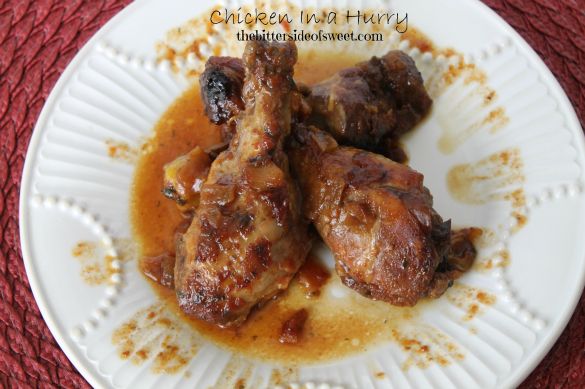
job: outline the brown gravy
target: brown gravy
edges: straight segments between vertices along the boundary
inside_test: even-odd
[[[304,289],[307,298],[315,298],[319,296],[321,292],[321,288],[327,283],[331,275],[329,271],[318,259],[311,255],[310,254],[306,261],[297,273],[297,281]]]
[[[151,282],[152,286],[164,305],[173,311],[203,336],[224,347],[261,359],[285,363],[289,365],[302,362],[314,362],[335,359],[362,352],[383,342],[393,340],[397,329],[416,318],[427,303],[422,301],[414,308],[395,308],[385,303],[369,300],[342,286],[338,276],[333,272],[329,275],[312,261],[309,265],[318,268],[320,275],[314,276],[301,275],[295,278],[285,293],[254,312],[243,326],[237,329],[222,329],[208,323],[185,316],[178,307],[173,291]],[[154,257],[167,253],[174,254],[174,233],[184,220],[175,203],[163,197],[163,165],[190,150],[197,145],[206,148],[220,141],[220,130],[208,121],[204,114],[198,88],[194,85],[173,103],[160,119],[154,130],[154,135],[145,148],[138,162],[132,195],[131,213],[134,236],[141,248],[141,257]],[[343,68],[350,66],[366,58],[360,58],[324,52],[300,53],[295,77],[298,81],[311,84],[326,78]],[[297,343],[284,344],[279,341],[284,323],[301,310],[305,310],[307,316]],[[334,290],[341,290],[344,294],[341,298],[335,296]]]

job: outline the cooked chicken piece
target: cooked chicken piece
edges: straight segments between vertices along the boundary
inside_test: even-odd
[[[201,187],[206,179],[211,165],[211,157],[203,150],[198,146],[189,152],[168,163],[164,167],[164,181],[163,194],[170,199],[176,201],[182,211],[194,211],[198,204]]]
[[[175,249],[171,251],[167,251],[155,256],[145,256],[139,262],[142,273],[148,278],[158,284],[167,288],[174,290],[174,279],[175,257]],[[187,230],[191,223],[192,218],[186,218],[176,226],[174,233],[175,241],[177,241]]]
[[[332,249],[336,262],[336,269],[344,284],[365,296],[400,306],[412,306],[420,299],[429,295],[438,296],[448,287],[449,283],[434,283],[436,270],[448,252],[450,235],[450,221],[444,222],[432,207],[432,197],[423,184],[423,175],[405,166],[394,162],[379,155],[354,148],[338,146],[337,142],[325,132],[311,128],[300,127],[295,129],[295,139],[289,153],[291,164],[304,196],[304,213],[313,223],[326,244]]]
[[[447,288],[453,284],[453,280],[457,279],[470,269],[477,255],[477,252],[473,242],[482,234],[482,229],[472,227],[454,231],[451,233],[450,246],[443,261],[438,266],[429,291],[428,296],[432,298],[436,298],[441,296]]]
[[[179,209],[186,214],[190,214],[197,208],[202,184],[207,178],[209,170],[213,161],[223,151],[227,149],[229,143],[223,142],[212,146],[204,150],[197,146],[189,152],[164,165],[163,188],[163,195],[169,199],[175,201]]]
[[[360,63],[352,68],[344,69],[332,77],[312,87],[308,102],[312,109],[310,122],[326,130],[341,143],[374,151],[382,151],[388,141],[395,139],[413,128],[429,112],[432,102],[425,89],[422,78],[413,60],[404,52],[396,50],[389,52],[381,58],[373,57],[368,61]]]
[[[243,93],[246,108],[237,119],[237,132],[228,149],[220,154],[212,165],[207,179],[202,186],[199,206],[190,227],[178,241],[175,271],[175,288],[180,307],[186,313],[221,326],[237,326],[244,321],[253,307],[266,301],[285,289],[305,259],[310,247],[306,222],[302,219],[300,197],[297,186],[290,176],[287,156],[283,150],[283,142],[290,132],[292,95],[294,91],[293,68],[297,58],[295,45],[264,42],[249,42],[243,55],[246,71]]]
[[[472,263],[476,255],[472,240],[478,229],[466,229],[451,235],[450,221],[444,222],[432,207],[432,196],[422,184],[422,175],[404,166],[395,163],[381,156],[349,147],[339,147],[335,139],[320,130],[309,130],[300,124],[290,151],[294,170],[301,183],[301,189],[305,198],[305,215],[315,223],[317,229],[336,257],[337,269],[344,283],[364,295],[399,305],[413,305],[422,297],[439,297]],[[381,59],[375,57],[350,69],[342,71],[330,79],[313,87],[312,91],[307,87],[298,87],[304,98],[299,106],[305,109],[300,118],[307,115],[306,103],[310,103],[313,113],[308,122],[326,124],[329,132],[344,141],[387,152],[395,148],[397,137],[414,126],[429,109],[431,101],[423,87],[422,80],[411,59],[401,52],[390,52]],[[328,92],[328,102],[336,109],[325,111],[322,107]],[[202,90],[207,87],[202,81]]]
[[[162,286],[172,289],[174,288],[174,275],[175,257],[167,253],[166,253],[152,257],[144,257],[140,262],[141,272],[148,277],[148,278]]]
[[[200,79],[200,85],[206,85],[200,89],[205,108],[205,112],[212,123],[217,124],[227,123],[232,118],[245,109],[244,103],[242,97],[242,91],[245,75],[245,68],[241,59],[230,57],[210,57],[206,63],[205,70]]]
[[[342,70],[331,78],[311,87],[303,86],[301,90],[305,103],[312,111],[308,121],[327,131],[341,143],[378,152],[401,161],[405,160],[405,155],[399,152],[396,141],[398,137],[413,128],[429,111],[432,101],[425,90],[422,78],[413,61],[407,54],[397,51],[391,51],[381,58],[373,57],[368,61],[360,63],[354,67]],[[226,57],[211,57],[200,79],[200,83],[207,113],[211,121],[217,124],[228,123],[234,112],[239,107],[237,91],[245,72],[237,70],[237,59]]]
[[[451,240],[446,260],[442,265],[443,269],[439,269],[444,272],[457,272],[460,274],[454,278],[457,278],[463,273],[470,269],[477,255],[477,252],[473,242],[477,240],[482,235],[482,231],[480,228],[471,227],[453,231],[451,236]]]

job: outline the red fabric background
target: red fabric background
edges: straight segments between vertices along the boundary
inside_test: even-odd
[[[18,226],[18,200],[20,180],[26,151],[34,125],[46,98],[65,67],[87,40],[107,21],[125,6],[130,0],[73,0],[65,1],[43,0],[0,0],[0,297],[0,385],[7,388],[14,387],[89,387],[60,349],[43,321],[31,292],[21,257]],[[540,55],[558,79],[574,105],[582,125],[585,123],[585,0],[486,0],[484,1],[512,25]],[[526,388],[585,387],[585,298],[581,297],[580,303],[569,324],[552,350],[522,385]]]

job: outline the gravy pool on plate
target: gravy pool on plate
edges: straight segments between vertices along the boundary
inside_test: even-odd
[[[203,335],[220,345],[264,359],[292,362],[329,360],[364,351],[370,347],[393,338],[393,329],[416,316],[425,302],[414,308],[396,308],[382,302],[372,301],[353,292],[342,286],[335,272],[330,272],[331,276],[316,294],[314,285],[308,287],[312,292],[307,291],[307,281],[297,276],[283,295],[252,314],[246,323],[238,329],[223,329],[182,314],[176,302],[174,292],[152,282],[153,288],[166,305]],[[174,203],[163,196],[163,166],[198,145],[205,149],[221,141],[221,135],[218,127],[210,123],[204,113],[198,87],[194,85],[172,104],[156,124],[153,136],[138,162],[132,193],[132,220],[134,235],[139,244],[142,258],[174,252],[175,230],[185,220]],[[300,54],[295,73],[296,80],[310,85],[327,78],[341,69],[351,66],[363,59],[348,55],[308,51]],[[280,342],[284,324],[301,309],[305,309],[309,315],[297,344],[284,344]],[[307,266],[313,266],[321,261],[314,257]],[[343,298],[335,297],[336,292],[342,290]]]

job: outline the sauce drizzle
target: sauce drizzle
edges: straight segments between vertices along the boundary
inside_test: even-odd
[[[178,307],[174,291],[151,281],[152,286],[161,300],[160,305],[176,316],[196,333],[226,348],[260,359],[284,363],[288,366],[337,359],[369,350],[384,342],[392,341],[399,342],[402,337],[400,328],[407,327],[418,320],[427,302],[423,301],[413,308],[397,308],[382,302],[370,300],[348,290],[341,283],[338,276],[315,258],[310,258],[284,294],[253,313],[245,324],[237,329],[222,329],[210,324],[184,315]],[[221,133],[219,128],[209,123],[204,113],[197,84],[178,98],[163,115],[155,128],[147,148],[143,148],[138,161],[132,195],[132,222],[135,237],[139,242],[142,258],[173,257],[175,252],[175,232],[178,226],[186,224],[186,219],[174,203],[163,196],[163,165],[199,146],[204,150],[221,142]],[[311,84],[331,76],[339,70],[366,58],[336,54],[335,62],[331,60],[332,52],[301,51],[295,74],[296,81]],[[155,262],[152,273],[153,278],[162,279],[164,272]],[[132,349],[127,358],[140,358],[137,350]],[[119,334],[117,344],[125,344],[124,337]],[[409,334],[407,339],[418,339],[418,334]],[[431,354],[438,360],[439,350]],[[457,353],[446,361],[458,359]],[[289,344],[282,345],[282,338]]]

